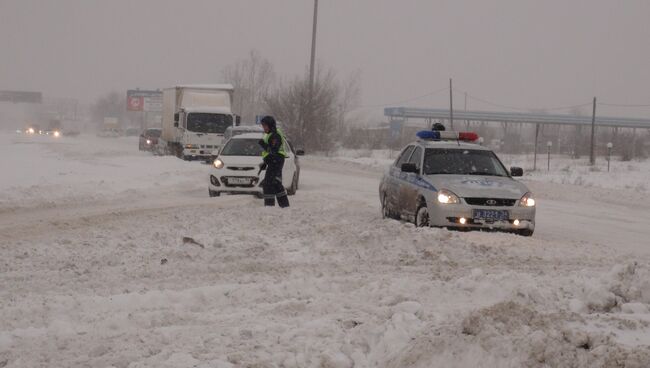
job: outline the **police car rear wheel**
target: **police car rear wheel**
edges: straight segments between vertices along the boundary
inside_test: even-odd
[[[423,203],[418,206],[417,212],[416,210],[415,223],[416,227],[425,227],[429,226],[429,217],[428,210],[426,204]]]

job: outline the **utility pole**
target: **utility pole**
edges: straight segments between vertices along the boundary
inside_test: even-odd
[[[450,78],[449,82],[449,86],[450,106],[450,129],[453,130],[453,95],[452,78]]]
[[[300,113],[301,117],[299,118],[300,124],[300,134],[301,143],[304,147],[304,140],[305,120],[309,121],[312,117],[313,113],[313,107],[312,107],[315,72],[315,64],[316,42],[317,20],[318,0],[314,0],[313,26],[312,31],[312,39],[311,48],[309,84],[308,97],[308,104],[306,113]]]
[[[593,102],[593,111],[592,118],[591,133],[591,137],[590,158],[590,165],[595,165],[595,153],[594,148],[595,132],[595,128],[596,106],[596,97],[594,97]]]
[[[316,42],[317,20],[318,4],[318,0],[314,0],[313,26],[312,33],[311,53],[310,68],[310,81],[309,88],[310,102],[312,97],[314,81],[315,73],[314,68],[315,70],[315,64]]]
[[[465,95],[464,104],[464,111],[467,112],[467,97],[468,95],[466,91],[464,94]],[[466,129],[469,130],[470,122],[469,120],[466,120]]]
[[[540,127],[539,123],[536,123],[535,132],[534,154],[534,166],[533,171],[536,171],[537,156],[538,144],[538,139]]]

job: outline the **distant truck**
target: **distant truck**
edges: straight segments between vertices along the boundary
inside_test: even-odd
[[[159,143],[167,152],[185,160],[206,160],[212,156],[212,152],[218,149],[224,142],[224,133],[228,127],[238,125],[239,119],[231,110],[234,88],[229,84],[219,84],[217,85],[180,85],[163,90],[162,134]]]
[[[119,119],[115,117],[105,117],[100,131],[96,134],[101,137],[118,137],[121,135],[120,130],[120,126]]]

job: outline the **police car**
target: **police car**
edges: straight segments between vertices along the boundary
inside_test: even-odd
[[[514,166],[508,171],[493,151],[480,145],[471,143],[479,139],[474,132],[433,131],[422,131],[417,134],[418,140],[406,146],[395,161],[385,173],[380,184],[379,191],[383,217],[388,218],[403,218],[413,222],[418,226],[432,226],[463,230],[479,229],[507,231],[530,237],[533,233],[535,226],[535,201],[533,195],[525,185],[512,177],[523,176],[523,169]]]
[[[263,150],[258,142],[263,138],[263,133],[246,133],[234,136],[225,143],[213,162],[213,167],[209,176],[209,197],[218,197],[221,193],[242,194],[254,194],[261,197],[262,193],[261,181],[264,177],[264,171],[260,171],[259,165],[263,162],[261,155]],[[288,156],[285,160],[282,175],[283,183],[289,195],[295,194],[299,187],[300,167],[298,156],[303,155],[304,151],[294,149],[290,142],[286,142],[289,147]]]

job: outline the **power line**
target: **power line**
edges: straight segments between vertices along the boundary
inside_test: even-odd
[[[598,103],[598,105],[608,106],[617,107],[650,107],[650,104],[620,104],[608,103],[604,103],[600,102],[602,103]]]
[[[592,105],[590,103],[578,104],[574,105],[554,107],[548,108],[526,108],[510,106],[496,103],[480,98],[479,98],[457,88],[454,88],[455,92],[466,94],[469,98],[492,106],[497,107],[513,110],[531,112],[529,111],[538,110],[550,111],[561,110],[565,110],[575,108],[583,107]]]

